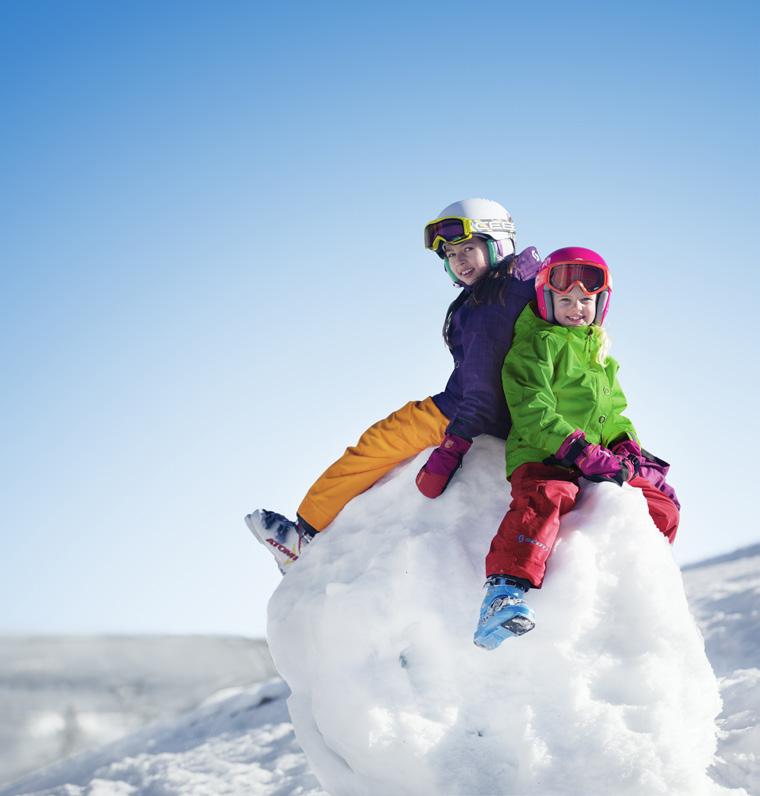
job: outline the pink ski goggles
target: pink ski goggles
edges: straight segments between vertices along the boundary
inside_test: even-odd
[[[575,286],[579,287],[585,295],[590,296],[595,295],[611,287],[608,270],[597,265],[586,263],[570,262],[572,263],[559,263],[551,265],[546,269],[546,273],[542,274],[544,283],[552,292],[562,295],[569,293]]]

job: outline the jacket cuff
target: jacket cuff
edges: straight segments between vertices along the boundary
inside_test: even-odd
[[[471,432],[471,428],[468,428],[469,424],[464,421],[455,418],[450,423],[446,429],[445,433],[463,438],[469,442],[473,441],[474,436]]]

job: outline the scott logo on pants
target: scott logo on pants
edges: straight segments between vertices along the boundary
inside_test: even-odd
[[[531,537],[526,536],[523,534],[519,534],[516,540],[520,543],[526,543],[534,545],[544,550],[548,550],[548,546],[536,539]]]

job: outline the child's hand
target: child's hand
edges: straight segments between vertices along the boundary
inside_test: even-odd
[[[627,459],[614,453],[604,446],[588,443],[583,432],[579,429],[567,437],[557,452],[556,457],[563,465],[576,467],[583,476],[592,481],[611,481],[621,485],[635,476],[635,466]]]
[[[616,443],[611,446],[611,451],[622,458],[629,461],[633,468],[634,474],[638,474],[640,469],[644,462],[642,451],[638,443],[632,439],[626,439]]]
[[[461,465],[462,459],[472,444],[470,440],[451,434],[446,434],[441,445],[433,451],[427,462],[421,469],[416,478],[416,483],[421,493],[429,498],[435,498],[442,494],[455,472]]]
[[[603,446],[589,444],[577,458],[575,464],[585,478],[594,481],[611,481],[621,485],[635,477],[635,468],[630,459],[619,456]]]
[[[647,480],[660,491],[673,501],[676,507],[680,509],[680,503],[672,486],[669,485],[666,479],[670,466],[667,462],[643,449],[641,457],[641,463],[639,475]]]

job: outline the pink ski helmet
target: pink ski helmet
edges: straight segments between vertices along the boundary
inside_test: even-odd
[[[553,294],[565,294],[578,285],[587,295],[597,295],[594,324],[601,326],[607,314],[612,286],[612,281],[607,264],[599,254],[587,248],[573,246],[559,249],[548,255],[544,260],[540,268],[535,282],[538,312],[541,318],[551,323],[555,323]]]

